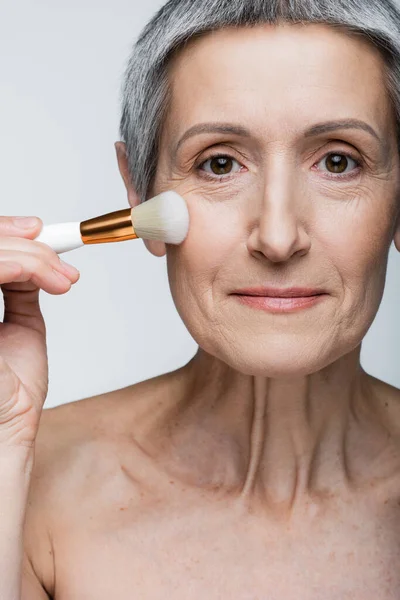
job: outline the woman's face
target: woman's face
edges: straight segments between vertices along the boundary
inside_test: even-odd
[[[191,221],[189,235],[181,246],[167,246],[167,260],[170,285],[176,307],[186,326],[200,347],[243,373],[268,376],[303,375],[317,371],[357,347],[373,321],[383,296],[389,248],[393,239],[398,211],[399,162],[396,147],[395,117],[385,89],[382,58],[366,43],[323,25],[266,27],[222,30],[192,41],[170,66],[172,99],[162,135],[159,163],[152,193],[174,189],[187,200]],[[257,286],[322,288],[327,295],[313,307],[289,313],[275,314],[249,307],[232,294],[237,289]],[[314,126],[342,120],[357,119],[372,128],[377,136],[363,128],[354,127],[309,131]],[[207,124],[209,131],[184,135],[194,126]],[[222,126],[238,129],[223,132]]]

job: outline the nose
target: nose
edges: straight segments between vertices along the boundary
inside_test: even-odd
[[[288,261],[294,255],[302,256],[308,253],[311,246],[311,240],[306,230],[307,203],[304,197],[304,191],[300,190],[301,185],[296,186],[296,175],[289,176],[281,171],[275,170],[275,174],[269,174],[268,183],[260,192],[257,198],[252,199],[252,215],[250,225],[250,232],[247,243],[248,251],[257,258],[265,257],[275,263]]]

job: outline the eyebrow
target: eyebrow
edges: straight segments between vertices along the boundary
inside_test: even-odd
[[[380,142],[382,146],[385,146],[384,142],[370,125],[359,119],[352,118],[325,122],[316,124],[307,129],[304,133],[305,138],[311,137],[341,129],[357,129],[366,131]],[[251,137],[251,132],[247,128],[229,123],[202,123],[193,126],[186,131],[176,144],[174,151],[174,157],[182,144],[188,139],[196,135],[210,133],[228,133],[247,138]]]

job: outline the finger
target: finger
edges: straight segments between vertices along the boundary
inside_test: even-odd
[[[0,216],[0,235],[15,236],[33,238],[37,236],[43,227],[43,221],[37,217],[26,217]]]
[[[60,271],[60,267],[55,269],[38,256],[19,251],[10,251],[0,250],[0,287],[6,286],[6,289],[16,289],[22,291],[21,286],[13,287],[13,283],[22,283],[31,282],[36,286],[51,294],[57,295],[62,294],[69,290],[73,282]],[[9,263],[17,263],[22,269],[17,273],[13,281],[9,283],[9,272],[10,266],[6,266],[4,275],[2,266],[4,262]],[[2,281],[5,276],[6,281]]]
[[[0,258],[3,251],[12,250],[26,253],[36,255],[51,265],[55,270],[59,270],[70,279],[74,284],[79,278],[79,271],[72,265],[61,260],[58,254],[49,246],[40,242],[36,242],[33,240],[16,237],[5,237],[0,235]]]

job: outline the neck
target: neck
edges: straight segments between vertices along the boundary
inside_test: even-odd
[[[240,496],[246,503],[259,498],[275,509],[287,511],[300,496],[328,495],[339,486],[349,486],[362,476],[365,467],[381,450],[388,436],[379,419],[379,406],[375,396],[371,377],[362,370],[359,360],[360,352],[359,348],[318,372],[303,376],[281,379],[247,375],[238,372],[201,349],[186,366],[172,374],[174,383],[161,418],[158,411],[157,421],[146,419],[146,432],[142,429],[141,434],[152,441],[152,452],[168,471],[187,484]]]

